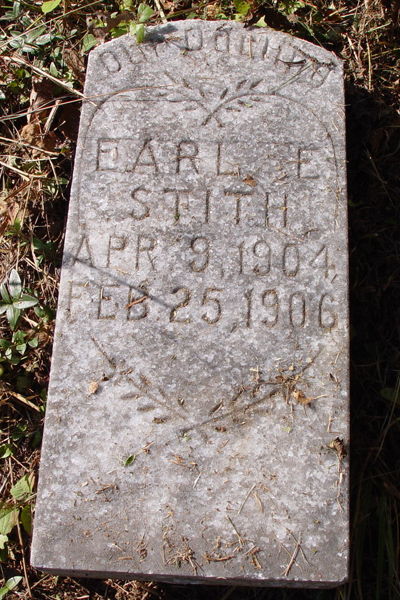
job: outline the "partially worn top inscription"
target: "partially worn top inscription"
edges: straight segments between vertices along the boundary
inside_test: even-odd
[[[33,564],[58,573],[274,585],[335,585],[347,577],[347,445],[348,441],[347,250],[342,66],[332,54],[271,30],[246,30],[240,24],[187,21],[153,28],[142,46],[126,35],[93,51],[89,63],[66,241],[33,552]]]

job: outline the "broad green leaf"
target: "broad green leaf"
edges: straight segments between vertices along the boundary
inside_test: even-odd
[[[123,463],[125,467],[131,465],[136,459],[136,455],[130,455],[125,459],[124,463]]]
[[[303,8],[305,5],[305,3],[301,1],[295,0],[285,0],[282,2],[278,3],[278,9],[279,11],[285,13],[283,14],[289,15],[295,13],[299,8]]]
[[[38,346],[39,341],[37,337],[35,337],[28,341],[28,345],[33,348],[37,348]]]
[[[30,535],[31,535],[32,531],[32,516],[31,509],[30,505],[26,505],[21,509],[20,518],[21,523],[26,532]]]
[[[0,534],[8,535],[17,524],[19,515],[19,509],[12,507],[6,508],[0,508]]]
[[[265,18],[263,15],[255,24],[255,26],[260,27],[268,27],[267,23],[265,22]]]
[[[120,10],[123,11],[131,11],[133,6],[133,0],[122,0]]]
[[[34,297],[27,294],[22,294],[22,295],[19,300],[18,300],[13,303],[14,307],[21,310],[21,309],[25,309],[34,306],[38,303],[38,299]]]
[[[54,35],[50,33],[47,33],[39,37],[35,40],[35,44],[38,46],[43,46],[51,42],[55,37]]]
[[[98,44],[97,40],[93,34],[88,33],[83,37],[82,44],[82,50],[84,53],[88,52],[94,47]]]
[[[54,320],[55,316],[55,312],[50,307],[46,306],[44,307],[36,306],[34,309],[35,314],[42,319],[46,323],[52,320]]]
[[[138,11],[139,23],[144,23],[150,19],[154,14],[154,13],[153,9],[149,6],[145,4],[140,4],[138,8]]]
[[[4,550],[8,542],[8,536],[3,534],[0,534],[0,550]]]
[[[5,585],[1,588],[0,589],[0,600],[1,600],[20,583],[23,578],[21,577],[23,576],[14,576],[6,581]]]
[[[53,77],[59,77],[59,75],[60,75],[56,66],[54,62],[51,62],[49,69],[50,73]]]
[[[145,29],[144,25],[141,24],[136,27],[136,39],[137,43],[141,43],[144,41],[145,35]]]
[[[12,10],[8,11],[4,13],[4,16],[0,17],[0,21],[4,20],[7,21],[11,20],[15,20],[19,17],[20,11],[20,0],[16,0],[13,4]]]
[[[251,8],[249,3],[244,0],[234,0],[234,5],[236,10],[239,15],[243,16],[243,17],[247,15]]]
[[[46,30],[46,26],[42,26],[32,30],[27,33],[25,38],[26,42],[30,44],[39,38]]]
[[[16,344],[24,342],[24,341],[26,334],[24,331],[19,329],[13,332],[12,337],[11,343],[14,344]]]
[[[20,343],[24,342],[26,335],[25,331],[19,330],[13,333],[12,340],[14,343]]]
[[[5,313],[7,310],[9,306],[9,304],[0,304],[0,315]]]
[[[4,339],[0,339],[0,349],[6,349],[11,346],[9,341]]]
[[[2,444],[0,447],[0,459],[4,459],[7,458],[13,454],[13,450],[11,445],[9,444]]]
[[[12,301],[7,289],[7,288],[4,282],[0,286],[0,294],[3,300],[6,304],[10,304]]]
[[[16,345],[16,349],[22,356],[25,353],[27,345],[26,343],[24,343]]]
[[[110,30],[111,35],[112,39],[120,37],[125,34],[130,33],[133,35],[131,28],[131,26],[129,22],[121,22]]]
[[[12,330],[14,330],[18,321],[20,314],[20,310],[12,305],[9,305],[7,309],[6,316]]]
[[[26,498],[31,495],[33,486],[33,474],[26,474],[18,480],[16,484],[11,488],[10,492],[13,497],[17,500],[27,499]]]
[[[8,286],[12,299],[17,299],[20,297],[22,290],[22,285],[20,277],[16,269],[12,269],[10,275],[9,274]]]
[[[46,14],[51,12],[60,5],[61,1],[62,0],[49,0],[44,2],[43,3],[41,9],[44,14]]]

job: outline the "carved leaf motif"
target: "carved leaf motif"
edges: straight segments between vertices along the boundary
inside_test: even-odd
[[[238,112],[244,108],[251,107],[251,102],[259,102],[263,99],[254,95],[254,90],[262,83],[263,79],[242,79],[231,86],[220,89],[208,86],[197,80],[191,81],[187,78],[183,78],[178,82],[175,77],[167,72],[165,72],[166,77],[174,84],[173,89],[167,93],[166,99],[170,102],[175,103],[187,103],[183,110],[199,110],[206,115],[201,125],[205,125],[212,120],[216,121],[218,125],[222,126],[219,115],[221,110],[234,111]]]

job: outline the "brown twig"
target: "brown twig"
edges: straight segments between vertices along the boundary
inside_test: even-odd
[[[286,577],[289,575],[291,569],[295,563],[297,557],[300,550],[300,542],[297,542],[297,543],[286,568],[282,574]]]
[[[65,89],[69,92],[78,96],[83,99],[86,99],[83,93],[73,88],[60,79],[53,76],[49,73],[42,69],[34,65],[28,61],[19,57],[15,56],[2,56],[2,59],[7,62],[15,63],[31,69],[37,74],[48,79],[57,85]]]
[[[161,19],[163,23],[167,23],[168,22],[162,7],[159,1],[160,0],[154,0],[154,2],[156,6],[159,13]]]
[[[250,495],[256,486],[256,484],[253,484],[253,485],[248,492],[245,497],[237,513],[239,515],[241,512]]]
[[[16,524],[21,553],[24,576],[27,592],[29,598],[33,598],[32,593],[30,586],[27,569],[24,546],[19,519],[19,515]],[[8,460],[9,471],[10,473],[11,486],[14,486],[14,480],[12,468],[11,457],[9,457]],[[14,503],[17,503],[16,499]]]

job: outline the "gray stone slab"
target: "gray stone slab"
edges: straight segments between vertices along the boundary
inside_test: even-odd
[[[153,27],[146,43],[139,45],[128,35],[99,47],[90,54],[67,231],[32,551],[33,566],[59,574],[199,582],[286,586],[334,586],[346,579],[348,554],[348,356],[347,248],[343,81],[342,64],[328,51],[268,29],[247,29],[238,23],[187,21]]]

